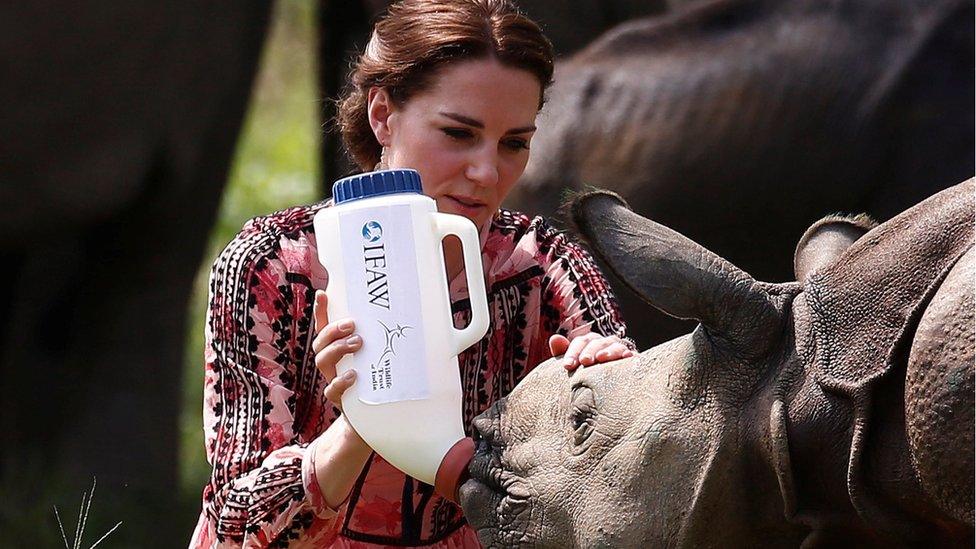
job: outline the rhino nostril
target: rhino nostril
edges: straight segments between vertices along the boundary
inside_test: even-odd
[[[479,437],[475,437],[475,454],[489,454],[491,447],[490,442],[483,439]]]

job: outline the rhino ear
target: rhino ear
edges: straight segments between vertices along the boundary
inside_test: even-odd
[[[781,322],[782,314],[769,294],[748,274],[679,233],[634,213],[618,195],[604,191],[595,191],[578,196],[573,204],[573,219],[579,232],[590,244],[594,251],[624,283],[651,305],[670,315],[680,318],[698,320],[709,332],[734,345],[744,356],[764,352],[763,341],[771,331],[765,328]]]
[[[796,248],[794,256],[794,272],[797,280],[802,282],[813,272],[832,263],[852,244],[878,224],[866,214],[856,216],[846,216],[834,215],[828,216],[814,223],[802,236]]]

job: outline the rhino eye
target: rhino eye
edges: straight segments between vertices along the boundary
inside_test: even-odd
[[[574,443],[578,445],[582,444],[589,438],[593,431],[596,417],[596,405],[594,392],[591,388],[584,386],[579,386],[573,389],[572,397],[570,419],[574,436]]]

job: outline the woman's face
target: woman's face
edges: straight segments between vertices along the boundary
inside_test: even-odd
[[[523,172],[529,157],[529,142],[535,130],[535,121],[541,90],[540,82],[531,72],[504,66],[491,58],[459,62],[442,67],[427,89],[410,97],[403,105],[394,104],[385,90],[374,88],[369,95],[370,122],[379,141],[387,146],[387,164],[389,168],[413,168],[420,173],[425,194],[434,199],[439,211],[463,215],[480,227],[491,218]]]

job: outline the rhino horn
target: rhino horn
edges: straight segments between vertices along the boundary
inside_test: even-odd
[[[764,353],[774,327],[782,321],[783,312],[764,287],[747,273],[686,237],[666,227],[634,213],[620,196],[606,191],[594,191],[577,196],[572,206],[573,219],[578,230],[613,273],[645,301],[656,308],[673,317],[698,320],[717,341],[730,344],[743,356]]]

